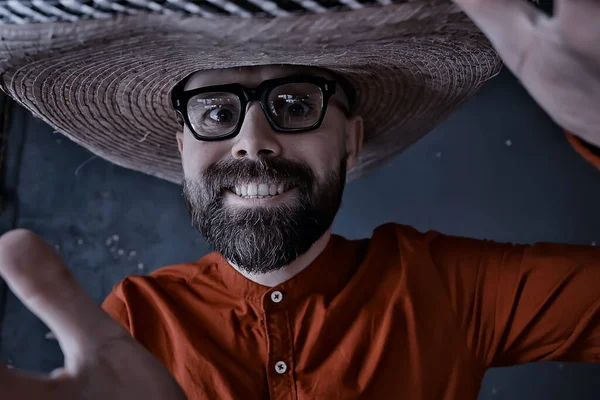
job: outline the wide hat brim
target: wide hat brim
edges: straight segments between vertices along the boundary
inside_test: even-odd
[[[175,134],[181,130],[170,104],[170,91],[181,79],[198,70],[273,64],[289,64],[326,68],[346,78],[357,90],[357,100],[354,112],[364,118],[365,138],[359,164],[348,173],[348,180],[358,178],[396,155],[421,138],[473,94],[486,81],[499,72],[502,63],[488,40],[451,1],[429,0],[349,11],[269,18],[211,17],[147,14],[71,22],[0,26],[0,83],[4,91],[38,117],[77,143],[110,162],[180,184],[183,175]]]

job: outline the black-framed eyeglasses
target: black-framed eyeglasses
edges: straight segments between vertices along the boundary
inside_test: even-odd
[[[186,125],[196,139],[206,141],[226,140],[235,136],[240,132],[245,117],[248,104],[253,101],[258,101],[269,123],[274,131],[281,133],[301,133],[317,129],[323,122],[329,100],[336,93],[336,81],[321,77],[305,76],[266,80],[255,88],[248,88],[238,84],[230,84],[205,87],[184,91],[185,81],[176,85],[171,94],[172,104],[181,123]]]

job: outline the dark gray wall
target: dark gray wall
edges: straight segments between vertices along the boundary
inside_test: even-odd
[[[447,121],[419,143],[368,177],[348,185],[343,205],[335,224],[335,232],[354,238],[368,236],[377,225],[391,221],[412,225],[422,230],[435,229],[446,233],[524,243],[547,241],[584,244],[600,243],[600,172],[591,167],[570,148],[563,134],[532,101],[509,73],[503,72]],[[0,218],[2,232],[17,226],[32,229],[56,246],[79,280],[97,301],[101,301],[115,283],[127,275],[148,272],[164,265],[197,259],[209,250],[198,233],[191,228],[178,186],[110,165],[64,138],[20,109],[16,109],[9,144],[5,189],[6,208]],[[488,371],[479,399],[600,399],[600,365],[541,363]],[[19,368],[47,372],[63,363],[57,342],[44,338],[48,330],[10,294],[6,292],[1,333],[0,359]]]

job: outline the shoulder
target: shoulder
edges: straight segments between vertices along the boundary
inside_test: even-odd
[[[395,223],[387,223],[377,227],[370,238],[364,241],[362,264],[368,264],[370,270],[376,269],[381,272],[386,271],[397,271],[417,265],[423,265],[424,261],[430,259],[431,243],[439,233],[431,231],[427,232],[422,232],[411,226]]]
[[[401,265],[414,266],[422,266],[426,264],[437,265],[452,263],[461,263],[458,261],[470,261],[475,262],[483,258],[500,257],[508,251],[518,252],[523,250],[524,246],[507,243],[499,243],[491,240],[445,234],[435,230],[422,231],[410,226],[394,223],[389,223],[377,227],[374,232],[369,245],[371,255],[377,255],[377,259],[381,260],[384,258],[389,261],[400,260]]]
[[[133,296],[148,295],[154,296],[160,293],[167,294],[165,293],[184,288],[190,288],[192,285],[196,287],[203,284],[210,284],[211,281],[219,280],[217,270],[217,266],[219,262],[219,256],[215,253],[211,253],[193,262],[173,264],[159,268],[148,275],[134,275],[128,276],[115,285],[113,289],[113,294],[123,299]]]
[[[453,247],[457,249],[478,248],[482,249],[499,248],[503,249],[517,247],[521,248],[526,245],[518,245],[506,242],[498,242],[494,240],[449,234],[434,230],[421,231],[411,226],[394,223],[387,223],[376,228],[371,239],[374,243],[381,243],[390,246],[395,246],[408,249],[426,249],[433,251],[440,248]]]
[[[372,245],[379,247],[414,248],[419,248],[423,246],[426,246],[436,239],[444,235],[436,231],[430,230],[425,232],[421,231],[414,227],[397,223],[387,223],[377,227],[374,231],[371,240]]]

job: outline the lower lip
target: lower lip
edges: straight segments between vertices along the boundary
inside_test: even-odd
[[[270,205],[279,203],[293,196],[293,195],[297,188],[293,188],[281,194],[274,196],[265,196],[261,198],[248,198],[240,197],[230,190],[225,190],[225,198],[230,202],[234,204],[238,204],[246,206]]]

